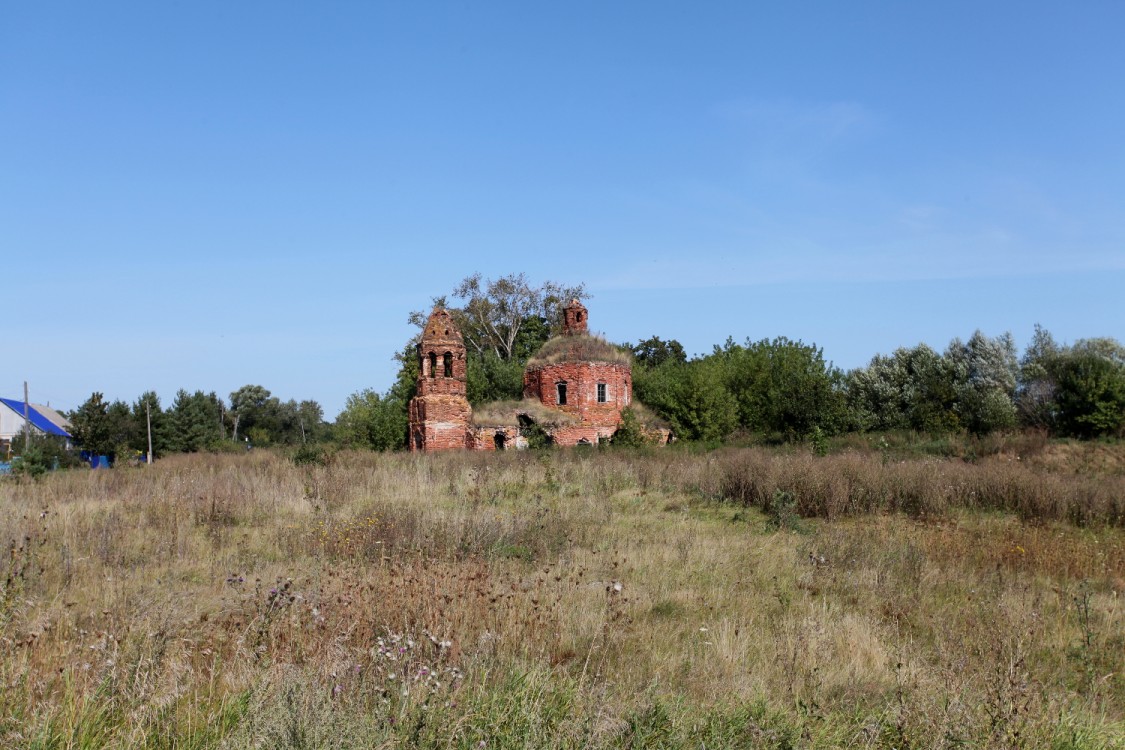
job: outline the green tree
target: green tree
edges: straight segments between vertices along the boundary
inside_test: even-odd
[[[434,306],[448,309],[453,316],[464,339],[467,351],[478,356],[490,351],[500,360],[527,358],[560,326],[559,315],[562,305],[572,299],[588,299],[583,285],[572,287],[549,281],[534,287],[523,273],[513,274],[495,279],[485,279],[478,273],[463,279],[450,295],[456,304],[451,304],[446,296],[434,298]],[[428,319],[429,311],[412,311],[408,321],[422,329]]]
[[[156,456],[162,456],[169,452],[170,426],[168,417],[161,407],[159,396],[153,391],[146,391],[133,404],[131,410],[130,429],[128,444],[131,449],[143,453],[148,453],[148,418],[151,417],[153,450]],[[149,411],[146,415],[146,405]]]
[[[1057,359],[1053,367],[1056,380],[1057,421],[1059,430],[1065,434],[1085,438],[1110,435],[1122,435],[1125,431],[1125,367],[1109,353],[1096,347],[1076,345],[1073,349]]]
[[[659,367],[638,369],[633,373],[636,397],[670,422],[676,435],[689,440],[712,441],[722,440],[738,426],[738,402],[725,386],[721,365],[714,360],[702,359],[686,363],[666,362]]]
[[[664,342],[656,335],[635,345],[626,344],[626,348],[632,353],[635,364],[644,367],[657,367],[667,362],[684,363],[688,360],[683,347],[675,338]]]
[[[961,430],[955,381],[946,360],[927,345],[921,344],[912,348],[900,348],[890,356],[876,355],[867,367],[850,372],[845,379],[844,389],[849,407],[851,425],[861,430],[878,430],[909,429],[938,434]]]
[[[1062,351],[1050,333],[1037,323],[1034,334],[1020,362],[1016,404],[1020,420],[1025,426],[1052,429],[1056,426],[1057,412],[1056,392],[1057,388],[1055,366]]]
[[[711,356],[720,366],[728,389],[737,400],[739,408],[739,423],[746,429],[786,440],[801,440],[818,427],[824,432],[833,433],[846,427],[847,415],[842,373],[824,360],[822,350],[815,346],[781,337],[738,345],[729,340]]]
[[[1125,430],[1125,348],[1113,338],[1082,339],[1069,346],[1057,344],[1049,332],[1036,325],[1035,333],[1020,363],[1018,399],[1020,417],[1024,424],[1047,428],[1059,434],[1083,438],[1122,434]]]
[[[371,389],[365,389],[348,397],[344,409],[338,416],[336,422],[336,436],[341,443],[349,447],[364,448],[382,451],[400,449],[405,445],[408,422],[405,405],[392,394],[382,396]]]
[[[230,393],[230,413],[233,426],[232,435],[234,440],[238,441],[240,429],[244,433],[252,427],[276,417],[276,413],[271,413],[271,394],[269,390],[260,385],[248,384]]]
[[[465,278],[453,291],[451,296],[434,298],[434,306],[449,310],[457,324],[466,345],[466,396],[473,405],[501,400],[522,398],[522,378],[525,362],[560,328],[560,306],[571,299],[584,299],[588,297],[582,285],[571,287],[549,281],[534,287],[523,273],[513,274],[496,279],[484,279],[479,273]],[[405,366],[400,372],[400,379],[408,364],[416,375],[417,352],[414,345],[417,337],[396,358]],[[429,311],[413,311],[408,319],[422,329],[429,318]]]
[[[44,434],[32,429],[30,437],[26,441],[22,431],[14,437],[11,445],[20,447],[18,459],[12,463],[12,472],[17,475],[37,477],[57,468],[70,468],[80,465],[80,460],[74,451],[67,449],[67,439],[61,436]]]
[[[474,405],[497,401],[522,398],[523,388],[523,375],[526,359],[502,360],[489,350],[480,355],[468,355],[466,365],[466,394],[470,403]]]
[[[989,338],[977,330],[966,344],[954,338],[945,353],[945,369],[951,379],[956,395],[956,408],[961,426],[977,435],[1014,426],[1017,420],[1015,397],[1019,370],[1014,343],[1010,334]]]
[[[324,419],[323,408],[316,400],[303,400],[296,404],[294,411],[297,424],[301,430],[301,443],[313,443],[325,441],[328,436],[328,426]]]
[[[621,424],[613,435],[611,445],[615,447],[641,447],[653,443],[631,406],[626,408],[621,412]]]
[[[82,449],[98,455],[110,455],[117,444],[119,413],[110,418],[109,409],[110,405],[106,402],[105,396],[96,391],[79,407],[70,415],[71,431],[75,441]]]
[[[199,390],[191,394],[182,389],[178,391],[169,413],[170,434],[169,439],[170,450],[181,452],[196,452],[207,449],[223,438],[222,420],[223,404],[215,392],[205,393]]]

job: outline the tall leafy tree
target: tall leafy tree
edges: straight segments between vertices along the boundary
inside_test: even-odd
[[[405,443],[407,428],[407,415],[402,403],[392,394],[382,396],[369,388],[348,396],[344,409],[336,419],[336,435],[340,442],[350,447],[363,448],[382,451],[400,449]]]
[[[434,300],[435,305],[447,308],[453,315],[464,338],[467,350],[479,356],[491,352],[497,359],[508,360],[529,356],[549,337],[552,327],[558,325],[558,315],[562,305],[572,299],[585,299],[589,297],[583,285],[568,286],[550,280],[535,287],[524,273],[512,274],[495,279],[485,279],[478,273],[467,277],[455,287],[450,297],[439,297]],[[429,311],[415,311],[410,314],[410,321],[421,328],[428,318]]]
[[[320,442],[327,438],[328,426],[324,420],[323,408],[316,400],[301,400],[293,409],[297,425],[299,427],[302,443]]]
[[[1079,339],[1074,345],[1062,348],[1049,362],[1047,368],[1053,380],[1055,390],[1056,428],[1063,434],[1084,438],[1125,434],[1125,347],[1112,338]]]
[[[991,339],[978,330],[965,344],[956,338],[951,342],[945,354],[946,366],[956,394],[958,415],[964,428],[977,435],[1014,426],[1017,420],[1015,397],[1019,370],[1014,343],[1009,333]]]
[[[633,356],[635,364],[644,367],[658,367],[666,362],[683,363],[688,360],[682,345],[675,339],[664,341],[656,336],[647,339],[635,345],[625,344]]]
[[[745,429],[788,440],[801,439],[817,428],[827,432],[835,432],[846,427],[846,406],[842,387],[843,375],[823,358],[822,349],[780,337],[739,345],[728,339],[723,347],[717,347],[712,356],[721,366],[727,387],[739,404],[739,422]]]
[[[738,402],[726,387],[720,363],[712,359],[701,359],[685,363],[667,361],[655,368],[638,368],[634,373],[634,390],[637,398],[670,422],[676,436],[690,440],[717,441],[729,435],[738,425]]]
[[[867,367],[850,372],[844,382],[853,425],[862,430],[912,429],[932,433],[943,433],[961,429],[955,382],[946,360],[926,344],[909,348],[899,348],[891,356],[876,355]]]
[[[474,404],[500,400],[519,399],[522,395],[522,374],[525,363],[560,327],[560,308],[568,300],[589,298],[583,285],[569,286],[550,281],[534,286],[523,273],[512,274],[495,279],[485,279],[479,273],[465,278],[456,286],[451,295],[434,298],[434,305],[449,310],[461,331],[467,350],[466,375],[467,398]],[[408,366],[416,369],[417,353],[410,343],[396,358],[404,365],[400,378]],[[413,311],[409,317],[410,322],[422,329],[428,319],[429,311]]]
[[[235,441],[239,439],[240,428],[243,433],[256,426],[261,422],[268,421],[270,404],[271,394],[269,390],[260,385],[246,384],[230,394],[230,413],[233,426],[232,436]]]
[[[1063,350],[1048,331],[1036,323],[1034,334],[1020,361],[1016,403],[1020,420],[1025,426],[1052,429],[1057,425],[1057,387],[1055,366]]]
[[[470,403],[474,405],[491,402],[521,398],[523,390],[523,375],[526,358],[505,360],[498,357],[489,350],[482,354],[468,357],[466,371],[466,395]]]

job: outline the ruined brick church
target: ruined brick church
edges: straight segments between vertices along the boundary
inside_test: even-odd
[[[448,310],[436,308],[427,322],[417,349],[420,363],[416,395],[409,404],[410,449],[416,452],[458,449],[497,450],[526,447],[529,430],[537,430],[558,446],[593,445],[611,439],[622,423],[622,411],[632,403],[632,370],[629,356],[588,331],[588,310],[575,298],[563,308],[563,333],[546,342],[539,352],[529,360],[523,376],[523,401],[486,405],[475,414],[466,397],[466,349],[461,334]],[[669,430],[657,427],[651,430],[654,441],[661,443],[669,441]]]

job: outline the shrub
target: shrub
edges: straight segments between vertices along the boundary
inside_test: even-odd
[[[627,407],[621,413],[622,420],[621,424],[613,436],[611,444],[615,447],[639,447],[647,445],[652,442],[634,411]]]
[[[793,493],[779,489],[774,492],[771,500],[764,510],[767,514],[767,528],[774,530],[780,530],[797,531],[801,530],[796,502]]]

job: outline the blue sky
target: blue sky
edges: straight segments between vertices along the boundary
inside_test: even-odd
[[[29,380],[33,400],[73,409],[94,391],[130,401],[151,387],[169,404],[178,388],[228,393],[246,383],[262,384],[282,398],[316,398],[331,420],[354,390],[389,387],[397,365],[390,358],[412,334],[405,317],[473,272],[588,284],[592,326],[614,341],[677,337],[694,354],[725,340],[780,336],[814,342],[841,368],[862,366],[875,354],[924,341],[941,350],[954,336],[1011,331],[1022,348],[1038,321],[1061,339],[1125,335],[1125,3],[868,3],[317,3],[186,3],[6,3],[0,10],[0,269],[7,322],[0,395],[18,397]]]

